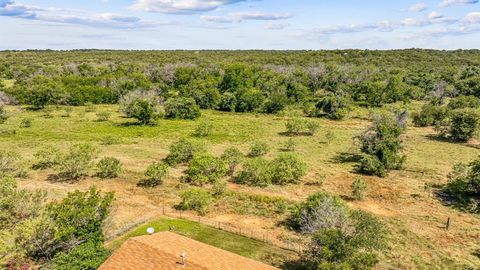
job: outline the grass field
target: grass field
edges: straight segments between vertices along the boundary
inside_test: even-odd
[[[196,222],[182,219],[159,218],[141,225],[121,236],[107,243],[108,248],[115,250],[124,242],[131,237],[139,236],[147,234],[146,229],[150,227],[154,228],[156,232],[167,231],[171,226],[175,228],[175,232],[193,239],[222,249],[253,259],[279,266],[282,264],[282,258],[295,258],[295,253],[287,251],[260,241],[255,240],[235,234],[216,229]]]
[[[392,172],[386,178],[364,177],[368,185],[367,199],[359,202],[350,200],[350,185],[357,175],[354,171],[354,158],[357,151],[352,138],[360,133],[369,123],[367,109],[357,109],[347,120],[338,122],[319,119],[315,119],[321,126],[320,131],[313,137],[295,137],[297,152],[308,165],[308,173],[302,184],[283,187],[274,186],[266,188],[247,187],[230,183],[228,187],[230,196],[217,202],[208,214],[208,218],[249,228],[269,230],[280,239],[288,239],[294,234],[278,224],[285,218],[285,213],[277,212],[272,206],[252,207],[257,205],[253,195],[283,198],[288,205],[303,200],[309,195],[320,190],[343,196],[351,207],[363,209],[374,214],[383,220],[389,231],[389,248],[381,257],[380,269],[461,269],[468,266],[474,269],[480,267],[480,258],[474,255],[480,247],[480,217],[446,206],[426,187],[445,183],[447,175],[454,164],[461,161],[468,162],[480,154],[477,143],[473,141],[467,144],[456,144],[436,139],[432,128],[409,128],[404,138],[407,161],[405,170]],[[200,121],[207,120],[215,127],[212,135],[200,140],[213,155],[220,155],[228,146],[236,146],[245,153],[254,140],[266,141],[272,149],[266,158],[272,158],[280,152],[283,143],[290,138],[280,135],[285,129],[286,116],[225,113],[214,111],[204,111],[201,119],[196,121],[160,120],[156,127],[134,125],[134,120],[122,117],[115,105],[98,105],[95,112],[85,112],[85,107],[76,107],[67,118],[62,107],[55,107],[49,116],[43,111],[30,111],[20,107],[8,107],[10,118],[1,127],[0,148],[15,150],[24,156],[27,166],[32,164],[35,151],[47,143],[66,148],[73,143],[88,142],[96,145],[100,152],[99,157],[112,156],[119,158],[124,165],[124,172],[117,179],[103,180],[91,176],[75,184],[49,181],[48,177],[53,171],[29,171],[28,177],[20,182],[22,187],[47,189],[52,198],[65,196],[66,192],[95,185],[106,191],[116,191],[116,200],[106,235],[112,235],[138,221],[158,217],[162,204],[171,206],[179,202],[178,194],[189,186],[179,181],[185,168],[181,166],[172,169],[164,185],[153,189],[145,189],[135,186],[150,162],[161,160],[167,155],[169,145],[182,137],[189,137]],[[112,118],[106,122],[96,122],[96,112],[112,111]],[[33,122],[31,128],[21,128],[20,124],[23,118],[32,118]],[[185,234],[199,240],[205,240],[205,234],[198,232],[191,234],[186,229]],[[444,225],[449,216],[453,222],[449,231],[445,230]],[[333,132],[333,139],[329,144],[326,137],[327,132]],[[163,220],[157,224],[159,229],[166,228]],[[258,254],[248,256],[264,256],[259,246]],[[409,104],[412,110],[420,104]]]

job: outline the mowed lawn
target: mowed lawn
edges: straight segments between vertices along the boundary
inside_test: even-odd
[[[155,229],[155,232],[167,231],[174,227],[174,232],[190,238],[231,252],[236,254],[256,260],[279,266],[282,262],[291,258],[292,260],[296,258],[296,254],[292,252],[273,246],[263,242],[239,235],[210,227],[193,221],[182,219],[176,219],[165,217],[161,217],[148,222],[135,228],[119,237],[107,242],[107,247],[113,251],[120,247],[128,238],[147,234],[147,228],[151,227]]]
[[[469,162],[480,155],[477,140],[464,144],[457,144],[437,139],[433,128],[417,128],[410,126],[403,138],[405,146],[403,152],[408,157],[404,170],[392,172],[385,178],[363,176],[368,186],[366,199],[362,201],[351,201],[351,184],[358,175],[355,171],[357,148],[354,139],[370,124],[369,115],[376,110],[357,108],[345,121],[333,121],[322,119],[308,119],[318,123],[321,129],[313,136],[292,137],[296,144],[296,153],[308,164],[308,171],[301,184],[283,187],[275,186],[264,188],[242,186],[230,182],[228,189],[241,194],[251,194],[284,198],[290,202],[300,202],[310,194],[321,191],[339,195],[346,199],[349,205],[372,213],[382,219],[390,233],[388,249],[381,256],[380,268],[421,269],[460,269],[464,265],[480,268],[480,259],[475,255],[480,247],[480,216],[463,212],[442,203],[430,187],[444,184],[453,165],[459,162]],[[76,107],[68,114],[65,106],[52,107],[47,110],[32,111],[20,106],[8,106],[9,118],[0,128],[0,148],[16,151],[22,155],[27,169],[33,164],[35,152],[46,144],[54,145],[64,150],[75,143],[89,143],[98,147],[98,158],[110,155],[121,160],[124,166],[122,174],[117,179],[103,180],[95,177],[93,169],[89,177],[76,183],[61,183],[48,181],[49,177],[55,170],[37,171],[29,169],[28,178],[18,181],[22,187],[47,189],[53,198],[65,196],[66,192],[95,185],[104,190],[111,190],[117,194],[108,234],[112,235],[137,221],[158,217],[159,209],[162,205],[172,206],[180,201],[178,194],[189,186],[180,181],[185,167],[171,168],[169,177],[163,185],[153,189],[144,189],[136,186],[147,166],[152,162],[162,160],[168,153],[170,144],[183,137],[197,140],[205,146],[211,154],[218,156],[228,147],[235,146],[246,154],[255,140],[265,141],[271,149],[265,158],[271,159],[281,153],[284,143],[291,138],[283,135],[288,117],[302,112],[296,108],[280,115],[244,114],[202,110],[202,117],[196,121],[178,120],[160,120],[157,126],[138,126],[134,120],[123,117],[116,105],[95,105],[93,111],[88,111],[86,107]],[[288,239],[293,234],[279,223],[285,219],[285,214],[266,216],[247,211],[241,212],[227,204],[215,204],[208,215],[210,219],[254,229],[270,230],[279,239]],[[211,136],[199,139],[191,136],[196,127],[206,120],[214,126]],[[101,122],[97,120],[96,112],[109,111],[112,115],[109,121]],[[32,118],[32,127],[22,128],[20,123],[26,118]],[[450,217],[453,223],[448,231],[444,229],[445,220]],[[411,112],[419,108],[421,104],[413,103],[408,105]],[[164,229],[169,227],[160,221],[159,226]]]

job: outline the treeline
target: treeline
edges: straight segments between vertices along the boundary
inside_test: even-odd
[[[34,105],[37,109],[51,104],[82,105],[89,103],[116,103],[129,92],[140,89],[156,92],[162,102],[174,97],[192,97],[200,108],[240,112],[256,112],[275,113],[292,104],[303,106],[307,115],[316,117],[325,115],[335,119],[343,118],[351,103],[363,106],[379,106],[395,102],[450,97],[462,95],[480,97],[480,53],[476,51],[460,51],[450,52],[419,50],[399,51],[303,51],[294,52],[274,51],[165,51],[128,52],[124,51],[76,51],[62,52],[44,51],[0,52],[0,78],[16,81],[12,87],[0,86],[9,95],[14,97],[18,103]]]

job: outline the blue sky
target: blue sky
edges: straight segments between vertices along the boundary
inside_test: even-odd
[[[0,49],[76,49],[87,48],[110,49],[346,49],[350,48],[369,49],[424,48],[443,49],[480,48],[480,0],[430,0],[426,1],[344,0],[331,1],[323,0],[94,0],[72,1],[46,0],[0,0]]]

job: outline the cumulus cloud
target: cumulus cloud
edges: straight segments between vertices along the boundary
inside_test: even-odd
[[[472,13],[468,13],[465,18],[468,23],[472,23],[472,24],[476,23],[480,23],[480,12],[470,12]]]
[[[431,21],[432,20],[443,18],[443,15],[442,15],[435,11],[434,11],[430,13],[428,17]]]
[[[234,13],[224,16],[201,16],[201,19],[211,22],[222,23],[226,23],[241,22],[245,20],[268,20],[272,21],[277,20],[282,20],[291,18],[292,16],[291,14],[281,13],[276,13],[254,12],[238,12]]]
[[[408,8],[408,11],[413,12],[421,12],[426,10],[427,9],[427,5],[424,3],[418,3],[413,5]]]
[[[444,8],[447,7],[457,5],[468,5],[475,4],[479,2],[479,0],[443,0],[440,4],[439,6]]]
[[[245,0],[136,0],[132,6],[133,9],[149,12],[162,13],[185,14],[189,14],[193,13],[204,12],[214,10],[222,6],[247,1]]]
[[[152,28],[166,23],[145,20],[137,17],[109,13],[89,14],[86,12],[78,10],[51,8],[46,8],[35,6],[26,5],[12,0],[4,0],[0,2],[0,16],[21,18],[46,22],[83,25],[99,27],[131,29],[144,28]]]

